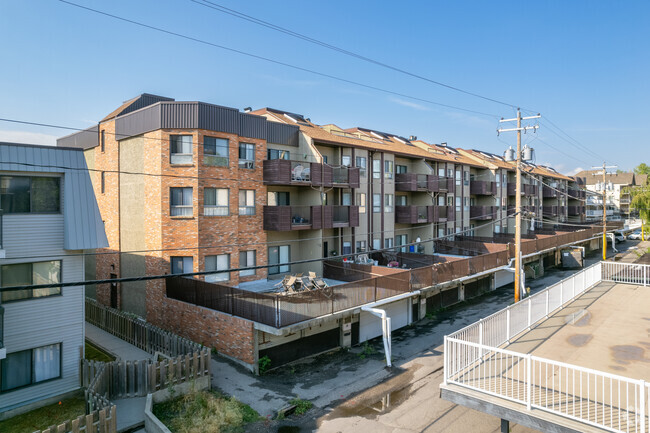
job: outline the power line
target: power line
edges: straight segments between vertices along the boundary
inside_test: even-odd
[[[452,90],[488,101],[512,107],[518,107],[516,105],[468,91],[409,71],[365,56],[305,35],[243,13],[208,0],[199,1],[195,0],[190,1],[205,7],[225,13],[230,15],[253,23],[288,35],[308,42],[372,64],[401,73],[408,76],[418,79]]]
[[[60,2],[117,20],[180,38],[206,45],[223,50],[293,69],[342,82],[366,88],[372,90],[438,106],[481,115],[498,118],[497,115],[446,104],[398,92],[333,75],[277,60],[264,56],[251,53],[212,42],[183,34],[177,32],[119,16],[85,6],[65,0],[59,0]]]

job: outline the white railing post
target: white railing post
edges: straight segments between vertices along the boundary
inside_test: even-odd
[[[481,357],[480,362],[482,362],[483,354],[483,319],[480,319],[479,322],[479,341],[480,349],[479,347],[480,359]]]
[[[572,284],[572,299],[575,299],[576,295],[575,286],[575,279],[576,281],[575,275],[571,278]]]
[[[562,281],[559,283],[560,291],[560,305],[559,309],[561,309],[564,307],[563,294],[563,288],[564,284]]]
[[[546,306],[545,311],[546,309],[546,313],[545,315],[547,319],[549,315],[549,289],[545,290],[546,296]]]
[[[532,301],[530,297],[528,297],[528,330],[532,329],[531,328],[532,322]]]
[[[644,380],[640,380],[640,416],[641,426],[640,431],[646,433],[646,397],[646,385]]]
[[[532,403],[532,385],[531,381],[532,371],[532,355],[527,353],[526,358],[526,377],[527,399],[527,409],[531,411]]]
[[[646,265],[644,265],[643,268],[643,283],[644,287],[647,286],[647,270],[648,266]]]
[[[446,387],[447,384],[448,366],[448,342],[446,334],[444,337],[443,352],[443,383]]]
[[[509,343],[510,341],[510,309],[509,307],[506,311],[506,342]]]

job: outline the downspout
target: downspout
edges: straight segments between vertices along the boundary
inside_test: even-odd
[[[382,331],[383,341],[387,367],[392,367],[391,359],[392,357],[391,351],[392,347],[391,340],[391,318],[387,316],[386,311],[381,309],[365,306],[361,308],[361,309],[381,318],[382,322]]]

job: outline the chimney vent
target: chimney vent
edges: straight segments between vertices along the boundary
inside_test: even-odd
[[[250,113],[252,110],[252,108],[251,107],[247,107],[242,110],[246,113]]]

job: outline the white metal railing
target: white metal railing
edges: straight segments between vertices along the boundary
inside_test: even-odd
[[[608,281],[624,283],[637,284],[647,286],[650,278],[650,265],[636,264],[632,263],[610,262],[602,262],[602,272],[601,279],[604,281]]]
[[[641,380],[637,380],[512,351],[499,346],[505,345],[516,335],[526,330],[583,293],[599,281],[612,281],[646,285],[650,276],[650,266],[610,262],[601,262],[579,272],[520,302],[445,337],[444,344],[444,385],[451,383],[526,405],[527,409],[536,408],[615,432],[648,432],[650,408],[650,385]]]

